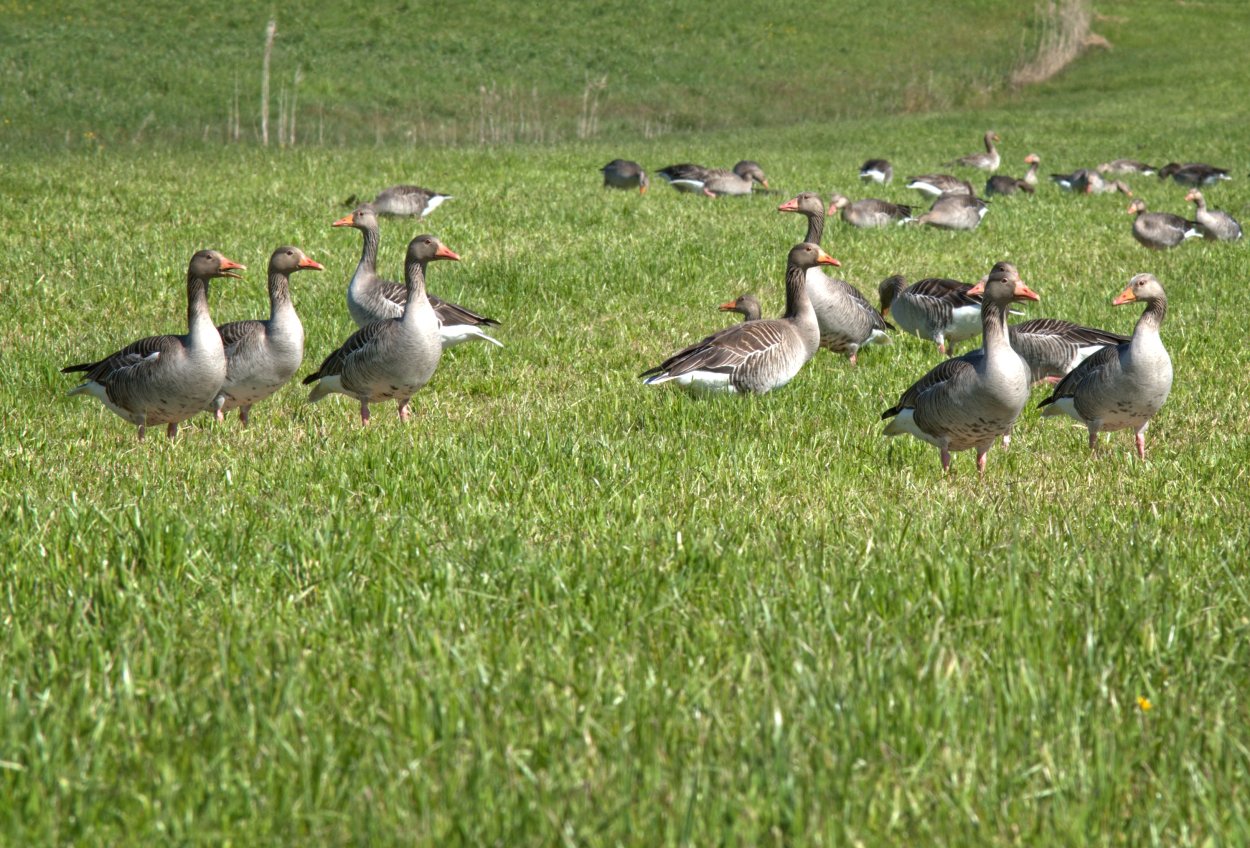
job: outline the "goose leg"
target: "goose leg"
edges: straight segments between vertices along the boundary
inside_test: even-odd
[[[223,410],[220,406],[216,406],[214,412],[214,417],[217,422],[224,422],[224,414]]]
[[[146,429],[146,425],[140,424],[138,427],[138,441],[144,441],[145,437]]]
[[[178,422],[170,422],[167,426],[167,437],[170,439],[174,439],[176,437],[178,429]]]
[[[977,447],[977,455],[976,462],[979,475],[984,475],[989,447]]]
[[[945,446],[940,449],[940,454],[942,466],[944,473],[949,472],[951,461],[951,455],[949,451]]]
[[[853,351],[850,355],[849,360],[852,366],[857,366],[857,351]]]
[[[241,406],[239,415],[242,426],[246,427],[249,422],[250,405]]]
[[[1096,427],[1089,427],[1089,447],[1092,452],[1096,450],[1097,442],[1097,435],[1098,431]]]
[[[368,425],[370,418],[370,413],[367,401],[363,400],[361,402],[360,414],[362,425]]]
[[[398,411],[401,422],[409,422],[411,415],[409,408],[409,399],[404,399],[398,402]]]
[[[1136,452],[1139,458],[1144,461],[1145,459],[1145,435],[1146,425],[1142,425],[1144,426],[1136,432],[1135,437]]]

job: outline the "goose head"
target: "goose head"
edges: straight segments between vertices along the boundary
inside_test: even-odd
[[[376,229],[378,225],[375,208],[367,202],[358,206],[349,214],[333,222],[332,227],[352,227],[363,230],[371,228]]]
[[[217,251],[212,249],[199,251],[193,255],[189,265],[189,276],[200,279],[206,279],[226,277],[240,279],[240,275],[231,272],[235,270],[245,270],[246,266],[229,259]]]
[[[407,262],[417,262],[422,263],[437,260],[446,260],[459,261],[460,257],[454,252],[445,246],[434,236],[430,234],[422,234],[417,236],[409,243],[407,251]]]
[[[269,274],[279,273],[286,275],[302,270],[312,270],[321,271],[325,268],[319,263],[306,256],[300,248],[292,246],[283,246],[276,249],[271,256],[269,262]]]
[[[1118,306],[1136,302],[1153,302],[1164,297],[1162,286],[1154,276],[1148,273],[1141,273],[1133,277],[1126,288],[1112,301],[1113,305]]]
[[[982,296],[984,300],[1001,303],[1006,303],[1012,300],[1023,300],[1040,301],[1040,296],[1029,288],[1021,279],[1015,266],[1008,262],[999,262],[994,265],[990,272],[968,291],[969,296]]]

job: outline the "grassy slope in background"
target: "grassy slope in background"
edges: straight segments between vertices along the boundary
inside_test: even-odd
[[[983,481],[963,454],[945,481],[929,445],[880,438],[879,412],[936,359],[932,347],[907,338],[865,354],[859,370],[822,354],[783,392],[706,402],[638,386],[634,373],[723,321],[714,305],[748,288],[779,309],[782,257],[803,227],[773,208],[784,196],[711,203],[665,191],[601,192],[595,168],[619,154],[645,161],[760,159],[781,191],[851,189],[862,158],[889,154],[902,170],[928,170],[997,128],[1011,172],[1034,150],[1049,172],[1120,156],[1200,159],[1238,167],[1237,179],[1208,193],[1213,204],[1248,218],[1240,5],[1117,4],[1097,26],[1116,49],[1091,55],[1061,78],[985,111],[873,118],[615,143],[467,150],[355,147],[263,152],[250,147],[11,154],[3,174],[2,383],[4,639],[0,641],[0,831],[14,844],[276,843],[705,844],[1234,844],[1247,838],[1247,478],[1245,245],[1192,244],[1158,255],[1133,243],[1121,197],[1071,198],[1044,185],[1036,197],[1000,200],[976,234],[831,229],[825,246],[865,291],[890,272],[976,277],[998,259],[1012,259],[1044,300],[1031,311],[1128,331],[1138,310],[1108,304],[1134,271],[1155,271],[1172,296],[1164,337],[1176,365],[1177,387],[1149,433],[1150,462],[1137,463],[1122,432],[1089,458],[1082,430],[1026,412],[1010,451],[994,450]],[[328,268],[294,283],[313,361],[350,332],[342,294],[358,254],[357,234],[330,229],[343,195],[410,178],[458,195],[425,224],[466,260],[430,271],[433,290],[499,316],[505,349],[457,348],[415,402],[416,422],[401,428],[390,405],[363,431],[343,398],[308,407],[295,385],[255,409],[250,430],[199,419],[177,442],[136,444],[132,428],[84,398],[65,399],[60,365],[183,322],[183,274],[190,251],[210,243],[251,266],[246,279],[214,286],[211,306],[218,322],[264,314],[263,265],[274,245],[294,241]],[[1183,190],[1151,178],[1132,181],[1153,208],[1183,211]],[[396,274],[411,222],[386,223],[381,264]],[[1160,38],[1183,29],[1204,45],[1201,55]]]

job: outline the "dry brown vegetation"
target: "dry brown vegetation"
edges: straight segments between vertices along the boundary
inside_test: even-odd
[[[1037,10],[1042,24],[1042,32],[1035,55],[1013,72],[1011,80],[1014,85],[1021,86],[1043,82],[1058,74],[1087,49],[1093,47],[1110,48],[1110,44],[1105,38],[1090,31],[1093,14],[1089,0],[1049,0]]]

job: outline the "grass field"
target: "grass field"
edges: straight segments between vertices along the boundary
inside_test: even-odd
[[[1082,430],[1026,410],[1009,451],[994,448],[983,480],[965,453],[943,479],[933,447],[880,435],[880,411],[937,359],[932,346],[906,337],[862,354],[860,368],[822,352],[787,388],[763,397],[700,400],[638,383],[634,374],[726,321],[714,306],[746,289],[780,310],[784,254],[804,228],[774,206],[800,190],[863,192],[853,177],[863,158],[889,155],[902,177],[975,149],[984,129],[998,130],[1010,174],[1034,151],[1049,173],[1123,156],[1233,166],[1236,179],[1207,192],[1211,204],[1249,221],[1245,44],[1250,16],[1239,3],[1099,3],[1096,30],[1112,42],[1053,81],[964,111],[856,115],[837,122],[757,122],[732,130],[535,145],[456,147],[328,143],[283,150],[205,143],[183,123],[161,144],[81,144],[77,120],[38,129],[32,110],[6,140],[1,238],[0,523],[0,844],[980,845],[1235,845],[1250,842],[1250,622],[1246,246],[1192,242],[1158,255],[1135,244],[1120,196],[1073,198],[1052,189],[997,202],[977,232],[856,231],[831,222],[824,246],[865,292],[891,273],[973,279],[1008,258],[1043,300],[1028,311],[1129,332],[1139,309],[1109,305],[1133,273],[1150,270],[1167,286],[1172,308],[1162,331],[1176,367],[1176,386],[1148,434],[1148,462],[1134,460],[1129,434],[1108,435],[1091,458]],[[422,225],[384,221],[381,266],[397,275],[406,239],[428,228],[465,259],[431,268],[433,291],[501,318],[502,350],[470,345],[450,352],[404,427],[387,405],[366,430],[341,396],[310,406],[296,384],[253,410],[251,428],[198,418],[175,440],[135,441],[134,429],[92,401],[62,396],[74,383],[57,369],[149,333],[181,328],[186,259],[209,244],[249,266],[245,280],[216,284],[210,302],[217,322],[264,314],[264,263],[275,245],[294,242],[327,267],[292,283],[308,334],[306,371],[352,330],[342,298],[359,253],[358,234],[330,228],[346,195],[417,180],[456,196]],[[597,168],[618,155],[644,162],[760,160],[779,194],[711,203],[657,186],[645,196],[600,190]],[[1182,188],[1144,177],[1131,184],[1153,209],[1183,212]],[[69,126],[75,143],[48,151],[33,140]],[[908,199],[899,179],[879,196]]]

